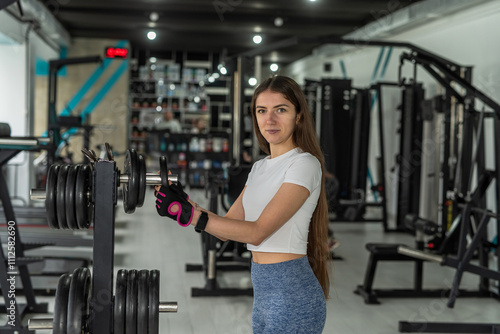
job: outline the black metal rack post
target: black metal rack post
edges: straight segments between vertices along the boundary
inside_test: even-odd
[[[112,333],[113,319],[113,304],[112,300],[113,292],[113,275],[114,233],[115,224],[114,209],[117,202],[117,195],[116,197],[118,177],[115,161],[100,160],[94,163],[93,180],[92,188],[93,192],[92,196],[94,204],[94,233],[92,289],[91,306],[93,310],[93,319],[90,319],[91,327],[91,333],[96,334],[107,334]]]

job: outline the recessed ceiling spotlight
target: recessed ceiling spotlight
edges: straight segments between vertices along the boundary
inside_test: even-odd
[[[282,26],[284,22],[283,18],[279,17],[276,17],[274,20],[274,24],[276,27],[280,27]]]
[[[156,33],[153,31],[149,31],[147,34],[148,39],[153,40],[156,38]]]
[[[151,12],[149,17],[151,21],[155,22],[158,21],[159,17],[159,14],[156,12]]]
[[[155,57],[150,57],[149,59],[150,63],[155,63],[157,60],[157,58]]]
[[[253,38],[253,42],[256,44],[260,44],[262,41],[262,37],[259,35],[255,35]]]
[[[223,65],[219,70],[222,75],[226,75],[227,74],[227,70]]]
[[[270,65],[270,69],[272,72],[276,72],[279,68],[278,64],[274,63]]]
[[[250,86],[255,86],[257,83],[257,79],[253,77],[251,78],[249,78],[248,82]]]

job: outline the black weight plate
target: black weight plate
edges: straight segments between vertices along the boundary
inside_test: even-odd
[[[66,218],[66,197],[65,192],[66,186],[66,182],[68,171],[70,168],[70,164],[65,164],[60,167],[58,174],[57,182],[56,201],[56,207],[58,224],[60,229],[68,229]]]
[[[137,203],[137,207],[142,207],[143,203],[144,205],[146,190],[146,164],[144,159],[142,155],[138,153],[139,178],[139,187]]]
[[[57,177],[60,165],[54,164],[49,167],[47,174],[46,187],[46,199],[45,201],[47,217],[48,226],[54,229],[58,229],[59,227],[57,220],[56,204],[57,182]]]
[[[159,161],[160,169],[161,181],[163,186],[167,186],[169,185],[168,180],[168,171],[167,158],[164,156],[160,156]]]
[[[69,229],[75,230],[78,229],[76,220],[75,203],[75,192],[77,175],[80,165],[73,165],[69,168],[67,176],[65,193],[66,197],[66,221]]]
[[[149,270],[140,270],[138,277],[138,296],[137,319],[137,333],[148,333],[148,325],[149,319],[148,320],[149,297],[148,284],[149,274]]]
[[[70,287],[68,305],[67,328],[67,334],[79,334],[86,333],[87,326],[86,321],[88,320],[89,310],[90,284],[91,279],[90,270],[84,267],[80,267],[75,269],[73,273]]]
[[[149,328],[148,334],[159,334],[159,299],[160,277],[160,272],[157,270],[151,270],[149,274],[149,315],[148,313],[149,322],[148,326]]]
[[[139,190],[139,173],[137,153],[134,149],[129,149],[131,150],[127,150],[124,164],[124,168],[125,174],[129,175],[129,181],[123,184],[123,199],[124,209],[126,213],[133,213],[137,205],[138,194]]]
[[[55,297],[54,313],[53,324],[53,334],[66,334],[67,320],[68,300],[71,281],[71,274],[63,274],[59,279]]]
[[[137,297],[138,285],[137,279],[138,277],[137,270],[130,270],[128,274],[127,283],[127,290],[126,303],[125,334],[137,334]]]
[[[91,220],[89,212],[90,204],[88,192],[89,192],[91,176],[91,169],[89,165],[81,165],[78,171],[75,189],[75,203],[76,217],[77,227],[80,229],[87,229],[90,225]]]
[[[115,289],[114,306],[114,330],[113,334],[125,334],[126,303],[127,289],[127,283],[128,271],[126,270],[122,269],[118,271],[117,276]]]

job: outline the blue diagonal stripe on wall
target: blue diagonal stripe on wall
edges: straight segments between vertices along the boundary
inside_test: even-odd
[[[95,107],[99,104],[109,91],[123,74],[128,68],[128,60],[123,60],[121,64],[94,97],[85,108],[81,115],[83,123],[90,113],[92,113]],[[66,140],[70,137],[77,132],[78,128],[72,128],[63,133],[62,136],[63,140]],[[58,148],[58,150],[62,149],[64,142],[61,142]]]
[[[100,77],[105,70],[109,67],[113,60],[112,58],[105,58],[101,66],[99,66],[84,84],[71,100],[66,107],[60,114],[60,116],[66,116],[70,114],[76,107],[85,95]],[[127,43],[127,41],[119,41],[115,47],[124,47]]]

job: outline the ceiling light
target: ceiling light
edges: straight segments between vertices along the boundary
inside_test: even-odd
[[[276,27],[280,27],[282,26],[284,22],[283,18],[279,17],[276,17],[274,20],[274,24]]]
[[[222,75],[226,75],[227,74],[227,70],[223,65],[219,70]]]
[[[253,42],[256,44],[260,44],[262,41],[262,37],[259,35],[255,35],[253,38]]]
[[[274,72],[275,72],[277,71],[279,67],[278,64],[274,63],[270,65],[270,70]]]
[[[149,59],[150,63],[155,63],[157,60],[157,58],[155,57],[150,57]]]
[[[156,33],[153,31],[149,31],[147,34],[148,39],[153,40],[156,38]]]
[[[248,82],[250,85],[251,86],[255,86],[257,83],[257,79],[253,77],[251,78],[249,78]]]
[[[159,14],[156,12],[151,12],[149,17],[151,21],[155,22],[158,21],[159,17]]]
[[[199,103],[201,100],[199,96],[195,96],[193,99],[195,103]]]

